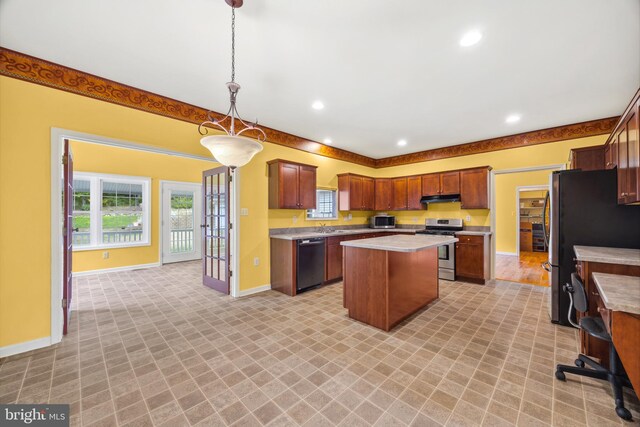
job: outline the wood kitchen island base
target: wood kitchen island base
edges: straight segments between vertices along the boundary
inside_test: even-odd
[[[437,242],[425,248],[415,249],[411,251],[392,249],[364,247],[357,247],[356,244],[366,246],[369,241],[374,247],[376,243],[394,240],[396,245],[398,240],[407,240],[444,239],[440,236],[392,236],[342,243],[344,252],[343,259],[344,307],[348,309],[349,317],[386,331],[390,330],[400,322],[437,299],[439,295]],[[458,240],[451,238],[443,238],[452,241]]]

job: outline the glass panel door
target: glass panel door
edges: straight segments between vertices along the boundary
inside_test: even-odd
[[[200,184],[188,183],[162,182],[162,209],[163,263],[167,263],[201,259],[201,237],[200,233],[201,219],[202,188]]]
[[[203,174],[204,203],[203,234],[204,255],[203,260],[203,284],[224,293],[229,294],[229,221],[229,191],[228,168],[222,167],[206,171]]]
[[[170,222],[170,253],[189,253],[194,251],[195,236],[194,221],[194,192],[177,190],[172,190],[170,195],[171,211],[169,220]]]

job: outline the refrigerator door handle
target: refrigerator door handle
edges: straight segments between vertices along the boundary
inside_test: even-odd
[[[550,224],[547,224],[547,216],[546,214],[550,199],[550,193],[548,190],[544,200],[542,215],[543,225],[543,232],[545,245],[548,249],[549,245],[549,242]]]

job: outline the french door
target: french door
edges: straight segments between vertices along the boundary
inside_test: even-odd
[[[73,209],[74,205],[73,172],[73,158],[68,138],[64,140],[63,169],[63,211],[64,211],[62,228],[63,238],[63,298],[62,302],[63,316],[63,334],[67,335],[71,312],[72,290],[72,246],[73,240],[72,236],[73,230]]]
[[[203,284],[225,294],[229,294],[230,284],[230,243],[229,239],[231,226],[229,222],[230,204],[229,167],[219,167],[203,172],[203,202],[204,206],[202,224],[203,258]]]
[[[201,208],[202,204],[202,189],[201,184],[172,182],[161,182],[161,188],[162,220],[161,224],[162,242],[162,264],[200,259],[202,251],[200,227],[202,218]]]

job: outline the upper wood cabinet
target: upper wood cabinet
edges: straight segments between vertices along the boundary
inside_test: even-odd
[[[339,211],[356,210],[396,211],[407,210],[423,210],[427,208],[424,204],[420,203],[421,197],[431,195],[461,195],[462,208],[473,209],[489,209],[489,185],[488,178],[489,166],[476,168],[402,177],[386,178],[372,178],[355,174],[338,174],[339,202]]]
[[[570,152],[570,169],[580,169],[585,171],[596,170],[601,170],[605,168],[605,146],[593,146],[591,147],[587,147],[572,149]]]
[[[269,209],[316,209],[316,172],[317,166],[308,165],[279,159],[276,159],[268,162],[269,179]]]
[[[338,207],[340,211],[359,210],[374,210],[375,196],[375,187],[374,178],[353,174],[340,174],[338,177]]]
[[[420,200],[422,196],[422,176],[411,176],[407,178],[407,210],[420,210],[425,209],[425,205],[421,204]]]
[[[617,165],[617,140],[615,143],[611,139],[610,143],[605,145],[605,169],[614,169]]]
[[[393,184],[391,179],[387,178],[375,178],[374,203],[374,210],[378,211],[387,210],[391,210],[392,206],[393,196]]]
[[[422,176],[422,192],[421,196],[428,196],[445,195],[460,194],[460,171],[449,171],[445,172],[428,174]]]
[[[401,177],[399,178],[392,178],[393,186],[393,197],[392,210],[407,210],[407,177]]]
[[[489,167],[483,167],[479,168],[460,170],[460,188],[461,208],[466,209],[489,209]]]
[[[605,159],[605,166],[609,169],[617,167],[617,179],[618,183],[617,194],[618,204],[632,204],[640,202],[640,89],[639,89],[619,121],[604,147]]]

